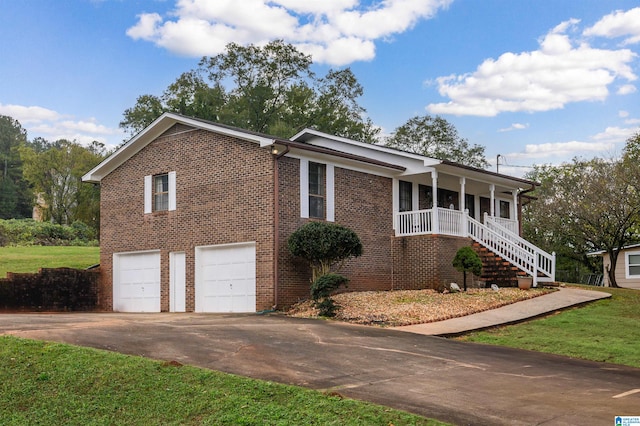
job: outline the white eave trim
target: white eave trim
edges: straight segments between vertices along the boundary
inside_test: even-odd
[[[293,141],[305,142],[310,138],[306,138],[303,136],[311,136],[318,138],[337,142],[358,147],[385,153],[397,156],[420,160],[429,166],[441,163],[440,160],[421,155],[398,150],[384,146],[362,142],[346,138],[325,133],[312,129],[304,129],[289,139]]]
[[[152,123],[132,138],[115,152],[97,166],[85,174],[82,178],[83,181],[88,182],[98,183],[106,176],[174,125],[179,123],[199,129],[207,130],[216,133],[256,143],[263,147],[270,145],[274,143],[274,139],[268,137],[246,132],[240,130],[217,125],[213,123],[179,115],[174,113],[165,112]]]

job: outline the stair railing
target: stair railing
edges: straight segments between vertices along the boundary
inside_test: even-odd
[[[537,256],[510,240],[505,238],[499,233],[468,216],[467,225],[468,233],[469,237],[476,241],[529,275],[533,276],[533,285],[537,287]]]
[[[500,223],[492,217],[485,213],[485,225],[490,229],[498,234],[503,238],[508,240],[526,250],[536,257],[536,273],[533,277],[537,278],[537,271],[546,276],[544,278],[540,277],[542,281],[555,281],[555,264],[556,257],[555,252],[550,254],[524,239]]]

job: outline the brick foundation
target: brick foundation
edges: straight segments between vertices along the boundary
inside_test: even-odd
[[[417,236],[395,237],[391,238],[393,270],[393,290],[437,289],[452,282],[457,282],[462,288],[463,274],[453,268],[452,263],[456,253],[460,248],[471,245],[471,241],[466,238],[438,235],[421,235]]]

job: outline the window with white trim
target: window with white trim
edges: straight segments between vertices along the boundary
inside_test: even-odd
[[[500,218],[510,219],[510,204],[508,201],[500,200],[499,203],[499,210]]]
[[[323,219],[326,217],[325,212],[325,176],[326,166],[323,164],[309,162],[309,217]]]
[[[640,252],[626,252],[625,255],[625,268],[626,278],[640,278]]]
[[[153,176],[153,211],[168,211],[169,189],[169,181],[168,174],[163,174],[159,175]]]
[[[411,182],[404,181],[400,180],[399,183],[399,212],[413,211],[413,186]]]
[[[335,174],[335,166],[331,164],[316,163],[305,159],[300,159],[300,214],[302,218],[308,218],[323,219],[330,222],[335,221],[335,202],[334,198]]]
[[[171,211],[176,210],[176,172],[170,172],[161,174],[144,176],[144,214],[155,212],[166,211]]]

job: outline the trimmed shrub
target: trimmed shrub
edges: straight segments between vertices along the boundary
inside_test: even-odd
[[[362,244],[356,233],[347,227],[332,223],[312,221],[302,226],[291,235],[288,240],[288,248],[293,255],[307,260],[312,270],[312,283],[322,276],[330,272],[332,266],[343,263],[353,257],[358,257],[362,255]]]
[[[334,317],[336,311],[339,307],[330,297],[333,292],[343,285],[346,286],[349,280],[345,276],[334,273],[328,273],[317,278],[311,285],[311,296],[314,302],[314,306],[319,309],[319,313],[321,316]]]
[[[457,270],[463,273],[464,287],[464,291],[467,291],[466,276],[466,272],[471,272],[478,277],[482,272],[482,262],[478,254],[471,247],[467,246],[459,249],[454,258],[452,266]]]

